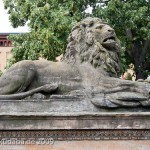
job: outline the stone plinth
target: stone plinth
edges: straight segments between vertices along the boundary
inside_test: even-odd
[[[73,150],[77,149],[84,150],[92,149],[99,150],[100,146],[102,150],[129,150],[133,149],[138,150],[150,150],[150,113],[145,110],[140,112],[135,112],[135,110],[128,112],[123,109],[115,112],[113,109],[103,111],[93,107],[93,105],[88,105],[83,107],[84,102],[75,101],[73,104],[73,100],[67,100],[66,105],[59,101],[53,101],[49,100],[37,101],[21,100],[19,101],[14,100],[10,101],[0,101],[0,134],[1,142],[0,149],[23,150],[38,150],[42,149],[47,150]],[[75,104],[80,103],[80,106]]]

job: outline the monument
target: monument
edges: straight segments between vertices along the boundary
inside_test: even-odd
[[[150,131],[150,115],[149,111],[150,103],[149,95],[150,89],[150,84],[146,82],[136,82],[118,79],[121,66],[120,59],[121,48],[120,47],[120,43],[115,33],[114,29],[100,19],[88,17],[75,25],[72,29],[68,39],[68,44],[64,55],[61,62],[54,62],[43,60],[37,60],[33,61],[29,60],[24,60],[15,64],[4,74],[0,77],[0,103],[1,107],[0,112],[0,134],[1,138],[8,137],[12,138],[16,137],[23,138],[44,138],[52,138],[56,141],[66,141],[70,140],[74,142],[79,140],[84,141],[90,140],[94,142],[104,140],[116,140],[149,139]]]

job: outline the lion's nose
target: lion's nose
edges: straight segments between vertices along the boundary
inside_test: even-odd
[[[113,28],[109,27],[108,27],[107,31],[113,34],[115,32]]]

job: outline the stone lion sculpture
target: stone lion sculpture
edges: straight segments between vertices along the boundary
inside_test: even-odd
[[[74,97],[83,99],[84,98],[89,98],[94,105],[98,107],[116,108],[117,107],[127,107],[148,106],[150,105],[149,94],[150,85],[146,83],[127,81],[119,79],[120,65],[120,45],[119,41],[116,36],[114,29],[100,19],[88,17],[75,25],[72,30],[71,34],[69,36],[69,43],[67,47],[66,51],[61,62],[54,62],[43,60],[37,60],[33,61],[29,60],[24,60],[19,62],[15,64],[3,74],[0,78],[0,100],[24,99],[28,96],[32,96],[29,98],[34,98],[35,93],[42,93],[40,98],[48,98],[46,99],[55,98],[70,98]]]

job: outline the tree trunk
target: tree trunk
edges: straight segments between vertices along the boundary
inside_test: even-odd
[[[146,79],[147,76],[146,75],[144,72],[144,68],[143,70],[141,65],[140,67],[136,67],[136,71],[135,69],[136,75],[136,80],[139,79]]]
[[[150,45],[150,40],[148,40],[150,39],[146,40],[143,42],[143,44],[144,45],[138,44],[142,42],[140,41],[136,41],[134,44],[135,52],[136,52],[135,56],[137,57],[134,58],[135,62],[134,60],[135,64],[136,68],[135,67],[136,75],[136,79],[146,79],[147,77],[147,75],[145,71],[150,67],[146,65],[150,65],[147,63],[146,62],[146,54]]]
[[[128,49],[127,47],[127,51],[133,62],[135,66],[136,78],[137,79],[145,79],[147,77],[145,73],[145,69],[146,70],[148,66],[147,66],[145,61],[146,59],[146,54],[148,49],[150,45],[150,39],[145,40],[139,39],[141,40],[136,39],[138,40],[133,40],[133,35],[131,29],[127,28],[126,29],[126,34],[130,43],[130,45]]]

